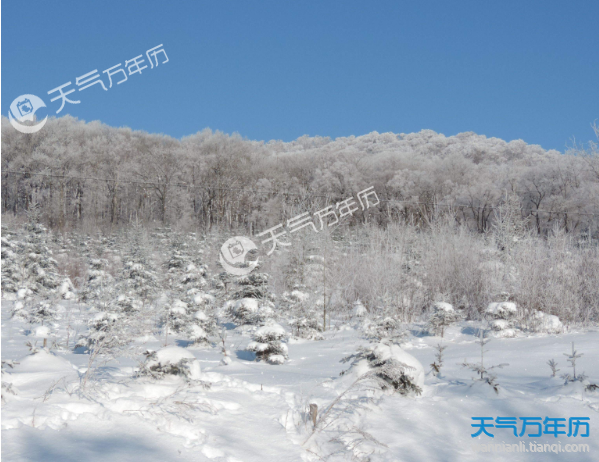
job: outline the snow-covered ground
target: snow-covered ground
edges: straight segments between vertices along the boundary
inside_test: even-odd
[[[253,338],[230,323],[226,345],[233,360],[229,365],[221,365],[222,353],[216,346],[186,348],[201,364],[200,380],[187,382],[179,376],[160,379],[133,376],[143,356],[103,364],[84,392],[77,391],[88,364],[89,355],[58,348],[31,355],[25,343],[34,340],[30,325],[9,316],[14,302],[2,301],[2,361],[13,360],[14,366],[4,366],[3,382],[10,385],[14,394],[3,389],[2,420],[2,458],[7,461],[162,461],[267,462],[335,460],[405,461],[548,460],[590,461],[599,459],[599,392],[586,391],[580,382],[565,386],[561,378],[552,378],[546,361],[555,358],[562,373],[569,371],[563,354],[571,351],[571,341],[584,356],[577,361],[577,372],[587,372],[590,382],[599,382],[598,330],[573,331],[557,335],[540,334],[514,338],[494,338],[485,348],[485,365],[510,364],[495,371],[500,388],[498,395],[488,384],[473,381],[475,373],[459,365],[465,361],[477,362],[481,354],[476,336],[480,323],[462,322],[446,329],[444,338],[422,335],[416,325],[402,347],[421,362],[427,372],[421,397],[378,392],[367,386],[356,386],[335,401],[352,384],[351,374],[339,376],[350,365],[339,361],[368,343],[357,323],[328,330],[321,341],[293,340],[288,343],[289,360],[279,366],[255,361],[246,348]],[[590,417],[590,437],[514,437],[511,429],[491,429],[496,437],[480,436],[473,439],[472,417]],[[589,444],[589,453],[475,453],[472,444],[520,443]],[[447,345],[440,377],[428,373],[434,358],[436,343]],[[316,404],[322,416],[333,405],[319,429],[313,434],[308,405]],[[83,331],[88,314],[72,304],[71,329]],[[64,322],[52,327],[48,346],[56,332],[62,344],[66,338]],[[143,348],[160,349],[165,339],[149,338]],[[186,346],[186,342],[169,336],[169,346]]]

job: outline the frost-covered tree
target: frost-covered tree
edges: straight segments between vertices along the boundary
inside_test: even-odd
[[[57,314],[57,309],[53,304],[45,300],[44,300],[33,303],[31,307],[28,311],[29,315],[29,322],[43,325],[55,319]]]
[[[287,346],[283,341],[289,336],[283,327],[276,323],[271,322],[256,330],[253,336],[253,341],[248,345],[247,349],[255,353],[257,360],[263,360],[273,364],[283,364],[288,356],[288,350]]]
[[[124,261],[123,268],[119,280],[118,288],[123,306],[127,310],[137,310],[140,305],[144,305],[157,296],[159,288],[158,279],[154,267],[149,259],[148,250],[149,245],[145,237],[142,229],[140,225],[136,225],[130,232],[128,241],[128,246]]]
[[[268,284],[268,274],[264,273],[252,273],[248,275],[240,277],[236,281],[238,288],[233,295],[233,300],[230,300],[225,303],[225,309],[234,322],[241,325],[248,324],[259,324],[264,322],[273,316],[274,300],[274,295],[269,291]]]
[[[515,337],[516,333],[517,319],[518,312],[516,304],[512,302],[495,302],[489,304],[485,311],[486,317],[490,319],[490,326],[497,336],[504,337]]]
[[[297,337],[313,340],[320,340],[324,339],[322,333],[322,327],[320,323],[319,314],[312,310],[306,310],[299,316],[292,319],[289,323]]]
[[[274,295],[268,288],[269,275],[265,273],[253,272],[248,275],[239,277],[236,282],[239,288],[234,294],[233,297],[235,299],[250,298],[262,300],[271,302],[274,301]]]
[[[98,300],[100,298],[107,292],[113,292],[115,288],[115,283],[114,279],[107,269],[109,264],[107,260],[102,258],[91,258],[89,262],[89,267],[87,273],[87,279],[79,295],[81,301],[91,303]]]
[[[138,325],[131,318],[115,310],[110,310],[97,313],[88,321],[88,330],[87,334],[81,336],[76,344],[76,348],[84,348],[89,355],[88,362],[88,368],[83,378],[82,387],[85,388],[89,380],[94,373],[99,361],[106,362],[114,359],[118,357],[126,356],[126,352],[130,346],[133,340],[141,332],[137,329]]]
[[[440,334],[442,338],[444,336],[444,332],[447,327],[461,319],[460,314],[454,310],[453,306],[448,303],[442,302],[438,302],[433,305],[431,314],[428,321],[429,330],[436,335]]]
[[[183,348],[173,346],[169,346],[156,351],[147,350],[144,354],[146,357],[145,361],[142,363],[138,372],[138,376],[149,376],[156,379],[161,379],[169,375],[176,376],[180,376],[188,380],[199,380],[201,377],[201,370],[200,365],[192,353]]]
[[[493,233],[498,247],[507,258],[511,253],[513,248],[518,242],[523,240],[527,233],[527,222],[522,215],[522,209],[519,197],[514,193],[509,193],[506,191],[503,202],[499,205],[495,211],[495,218],[493,226]]]
[[[400,343],[406,338],[406,333],[402,328],[402,323],[397,319],[388,316],[386,317],[381,317],[365,324],[364,328],[369,338],[378,342],[382,341],[384,339],[388,339],[396,343]]]
[[[343,375],[354,372],[358,375],[357,380],[362,376],[374,378],[383,390],[389,389],[404,395],[414,394],[419,395],[423,392],[424,378],[424,370],[421,364],[414,358],[397,345],[387,340],[365,347],[360,347],[357,353],[343,358],[342,362],[351,362],[351,368],[341,373]]]
[[[40,222],[40,212],[38,204],[32,204],[28,216],[28,222],[25,226],[25,233],[23,243],[22,257],[19,263],[22,267],[23,277],[20,283],[24,286],[40,296],[46,296],[50,294],[55,293],[61,281],[57,268],[58,266],[57,262],[53,257],[48,244],[49,236],[48,230]]]
[[[6,227],[2,225],[1,252],[1,269],[2,279],[1,281],[2,297],[10,296],[12,298],[16,298],[16,294],[20,287],[24,276],[21,263],[22,249],[17,239],[15,234]]]

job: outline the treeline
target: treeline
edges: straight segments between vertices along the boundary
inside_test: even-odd
[[[527,144],[520,140],[508,142],[467,132],[449,138],[427,129],[414,134],[372,133],[363,136],[334,139],[304,136],[287,143],[279,141],[259,142],[207,129],[181,140],[126,128],[113,128],[97,122],[86,123],[68,116],[50,119],[40,133],[20,134],[2,116],[2,214],[22,217],[33,203],[40,204],[46,224],[57,229],[118,227],[132,222],[161,223],[184,228],[246,228],[256,233],[304,212],[314,212],[355,195],[373,185],[381,202],[365,214],[357,211],[351,220],[381,224],[400,221],[424,225],[442,210],[480,232],[489,230],[496,219],[496,209],[508,200],[518,199],[520,215],[534,232],[544,235],[557,224],[567,232],[589,233],[597,237],[599,220],[599,155],[596,144],[591,143],[584,149],[575,147],[563,153]]]

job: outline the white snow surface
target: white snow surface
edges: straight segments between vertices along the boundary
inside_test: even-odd
[[[71,333],[69,347],[65,348],[67,328],[84,332],[92,313],[70,301],[59,302],[65,309],[52,324],[52,331],[59,341],[59,349],[31,354],[26,344],[30,325],[20,319],[9,317],[15,302],[2,300],[2,360],[13,360],[14,368],[4,367],[1,380],[15,392],[2,392],[2,459],[7,461],[86,462],[111,461],[290,462],[367,460],[378,462],[461,461],[594,461],[599,453],[599,439],[594,435],[599,427],[599,393],[586,391],[581,383],[564,384],[563,379],[552,377],[546,361],[555,357],[562,372],[572,372],[562,354],[570,353],[572,341],[583,356],[577,360],[577,373],[585,371],[591,382],[599,383],[599,330],[570,328],[567,332],[527,334],[514,338],[493,338],[485,347],[485,365],[509,363],[506,368],[493,370],[501,387],[498,395],[488,385],[473,380],[476,374],[458,365],[466,360],[473,363],[480,359],[480,347],[475,343],[478,329],[487,323],[461,321],[447,328],[442,343],[447,347],[440,379],[427,372],[440,338],[421,335],[422,325],[414,324],[403,346],[382,346],[380,352],[412,366],[418,364],[417,383],[423,383],[423,394],[419,397],[380,393],[358,387],[348,390],[348,381],[338,375],[350,366],[340,360],[370,343],[359,329],[340,323],[323,333],[324,340],[289,343],[289,359],[278,365],[254,361],[246,350],[252,335],[227,324],[227,366],[218,346],[201,349],[184,349],[184,337],[168,336],[169,346],[163,347],[164,338],[152,338],[140,347],[139,355],[118,357],[118,361],[100,362],[84,393],[78,391],[90,357],[72,349],[76,340]],[[510,429],[490,428],[495,438],[482,435],[472,439],[473,416],[502,417],[589,417],[591,438],[544,435],[538,438],[515,437]],[[144,349],[157,350],[160,361],[197,360],[202,370],[201,383],[174,376],[158,380],[147,377],[134,377]],[[545,444],[588,444],[591,452],[575,454],[529,453],[515,454],[474,452],[473,444],[503,443],[516,444],[521,441]],[[317,405],[325,430],[313,433],[307,409],[311,403]]]
[[[280,336],[286,336],[286,331],[280,324],[272,322],[263,326],[256,330],[255,335],[259,337],[259,336],[263,336],[273,334]]]
[[[156,351],[156,359],[152,361],[148,361],[148,367],[158,363],[162,365],[175,364],[184,359],[190,359],[195,360],[195,356],[190,351],[183,348],[174,346],[169,346]]]
[[[509,323],[507,320],[501,319],[496,319],[498,320],[493,320],[490,325],[493,330],[497,331],[501,331],[506,329],[509,328]]]

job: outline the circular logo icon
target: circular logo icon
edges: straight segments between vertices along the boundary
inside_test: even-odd
[[[224,269],[229,273],[233,275],[240,276],[247,275],[257,267],[259,263],[257,259],[253,261],[245,261],[247,254],[253,251],[257,251],[257,248],[253,241],[246,237],[240,236],[236,236],[229,239],[221,246],[219,258]]]
[[[30,121],[35,122],[35,112],[39,109],[46,106],[43,100],[35,95],[27,94],[20,96],[13,101],[10,107],[8,117],[11,124],[19,132],[28,134],[37,132],[44,126],[47,120],[47,115],[39,124],[29,125],[24,125],[18,122]]]

